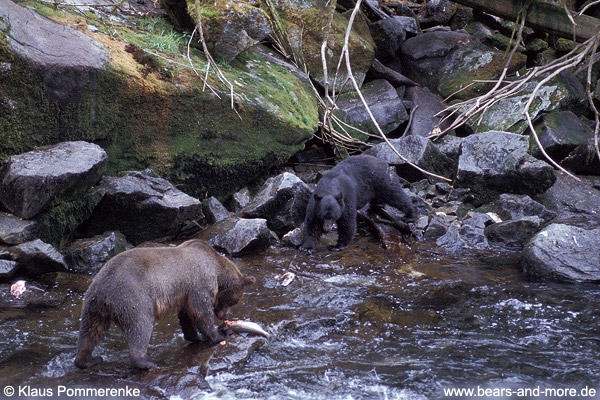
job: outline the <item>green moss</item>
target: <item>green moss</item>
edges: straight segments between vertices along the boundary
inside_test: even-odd
[[[79,226],[91,216],[93,210],[101,199],[104,193],[100,189],[91,188],[93,189],[82,191],[78,191],[61,196],[53,200],[49,209],[35,218],[37,224],[38,234],[41,239],[59,249],[63,248]]]

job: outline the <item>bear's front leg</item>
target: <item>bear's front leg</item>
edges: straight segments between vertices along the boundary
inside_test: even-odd
[[[352,204],[348,204],[341,217],[337,220],[338,232],[338,240],[336,245],[330,249],[336,251],[342,250],[347,248],[354,237],[356,233],[357,226],[356,217],[356,207]]]
[[[192,318],[194,327],[199,334],[203,335],[206,343],[215,344],[227,339],[226,333],[218,330],[214,323],[215,312],[214,309],[214,296],[211,296],[207,293],[202,293],[196,292],[191,295],[189,301],[189,309],[187,311],[188,315]]]
[[[203,342],[204,338],[199,333],[194,325],[193,318],[189,316],[185,310],[181,310],[178,314],[179,321],[185,340],[196,343]]]

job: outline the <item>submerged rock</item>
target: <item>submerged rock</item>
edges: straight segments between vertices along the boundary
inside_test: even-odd
[[[19,268],[27,275],[36,277],[48,272],[63,271],[67,271],[67,265],[62,255],[54,247],[49,244],[45,243],[39,239],[21,244],[16,246],[9,248],[9,252],[12,254],[12,258],[19,264]]]
[[[108,260],[121,252],[127,250],[128,245],[124,235],[119,232],[110,231],[92,238],[75,240],[68,248],[66,259],[71,270],[77,272],[82,272],[90,274],[96,274]]]
[[[275,177],[269,178],[250,203],[240,211],[240,215],[244,218],[266,218],[269,228],[279,235],[283,235],[303,222],[307,205],[312,193],[311,189],[299,178],[293,174],[285,172]]]
[[[202,205],[199,200],[188,195],[179,190],[166,180],[155,176],[152,170],[132,171],[121,177],[104,177],[100,185],[106,190],[106,194],[96,208],[86,226],[85,231],[89,234],[93,235],[112,230],[117,230],[124,234],[128,240],[135,244],[150,240],[174,237],[187,222],[195,220],[202,216]]]
[[[401,123],[408,120],[408,115],[402,101],[398,95],[397,91],[389,82],[380,79],[367,83],[361,88],[361,92],[373,115],[378,124],[384,133],[387,134],[399,127]],[[379,134],[360,98],[353,92],[349,92],[341,95],[336,102],[337,109],[334,113],[353,126],[374,135],[379,135]],[[369,139],[364,135],[350,131],[349,132],[354,136],[364,140]]]
[[[100,146],[82,141],[60,143],[56,145],[9,157],[0,171],[0,202],[8,209],[15,214],[26,219],[32,218],[47,208],[54,199],[67,191],[85,190],[96,183],[101,177],[104,172],[107,160],[107,154]]]
[[[523,253],[523,269],[529,275],[540,278],[564,281],[595,282],[600,281],[600,228],[592,229],[587,229],[561,224],[551,224],[536,235],[525,247]]]
[[[542,192],[552,185],[555,179],[552,167],[543,161],[536,160],[527,154],[528,146],[528,138],[521,135],[495,131],[472,135],[464,139],[461,146],[462,152],[459,158],[456,185],[460,187],[469,187],[475,195],[475,204],[480,205],[493,199],[503,192],[522,193],[533,195]]]
[[[212,247],[229,255],[235,255],[254,251],[264,249],[273,244],[277,243],[279,240],[276,234],[267,227],[267,221],[264,219],[245,219],[233,216],[208,227],[197,236],[207,241]]]
[[[0,241],[9,244],[20,244],[34,239],[36,234],[36,221],[24,220],[11,214],[0,212]]]

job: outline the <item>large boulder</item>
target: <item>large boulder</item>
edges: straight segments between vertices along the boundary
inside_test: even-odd
[[[299,150],[318,128],[318,108],[312,89],[305,79],[297,78],[298,70],[284,59],[276,63],[255,46],[237,57],[234,61],[220,65],[222,73],[234,85],[233,108],[230,90],[210,73],[206,88],[202,83],[205,74],[195,74],[207,68],[206,59],[201,51],[192,46],[187,59],[187,39],[161,18],[138,19],[131,13],[124,18],[116,9],[119,25],[91,14],[70,14],[68,9],[61,9],[57,20],[64,21],[64,25],[39,16],[33,11],[17,5],[10,0],[0,0],[0,64],[4,66],[0,71],[0,158],[68,140],[84,140],[100,144],[109,154],[107,170],[112,176],[130,170],[153,169],[189,193],[203,198],[207,195],[224,196],[244,186],[269,169],[286,161]],[[50,16],[58,12],[50,4],[37,2],[27,6]],[[94,25],[95,33],[83,28],[79,31],[70,25],[85,27]],[[123,37],[131,38],[132,43],[125,43]],[[157,26],[149,30],[149,20]],[[38,48],[39,58],[31,55]],[[152,48],[150,54],[141,48]],[[133,43],[146,43],[137,48]],[[190,69],[190,59],[195,69]]]
[[[319,84],[324,85],[325,80],[320,49],[325,37],[325,28],[328,24],[330,7],[325,0],[308,0],[300,2],[291,0],[276,0],[267,2],[261,1],[263,8],[267,11],[274,27],[274,33],[286,52],[292,55],[300,62],[304,64],[310,75]],[[374,56],[374,43],[366,23],[359,14],[354,22],[349,39],[348,48],[353,73],[359,87],[363,82]],[[338,74],[336,69],[344,43],[344,39],[348,23],[347,16],[334,12],[328,37],[328,44],[325,57],[328,67],[329,90],[333,89],[332,84],[337,73],[336,92],[349,89],[353,86],[348,84],[344,85],[348,77],[347,72],[343,65]]]
[[[480,205],[495,199],[500,194],[506,192],[532,195],[542,192],[551,186],[555,179],[554,172],[551,166],[544,162],[536,159],[527,154],[528,146],[528,137],[521,135],[496,131],[492,131],[473,135],[463,139],[461,147],[462,151],[459,160],[456,182],[457,187],[469,187],[475,195],[475,203]]]
[[[522,248],[541,228],[543,224],[543,220],[537,216],[529,216],[518,219],[496,223],[488,226],[484,229],[484,233],[489,242],[500,243],[506,247],[517,248]]]
[[[202,205],[199,200],[188,195],[179,190],[166,180],[156,176],[151,169],[143,171],[132,171],[121,177],[104,177],[100,185],[106,192],[103,198],[94,211],[86,226],[86,232],[91,235],[96,235],[112,230],[118,230],[126,236],[127,240],[135,244],[150,240],[166,238],[173,238],[188,222],[196,220],[202,216]]]
[[[600,228],[587,229],[561,224],[551,224],[536,235],[525,247],[523,253],[523,269],[527,274],[535,277],[562,281],[595,282],[600,281]]]
[[[384,80],[376,80],[366,84],[361,88],[361,92],[374,117],[384,134],[388,134],[400,126],[400,124],[408,120],[408,115],[403,103],[396,89],[388,82]],[[372,121],[362,101],[355,92],[349,92],[341,95],[336,102],[337,109],[334,113],[353,126],[370,134],[379,136],[379,133]],[[349,130],[351,134],[364,140],[369,138]]]
[[[207,241],[212,247],[229,255],[235,255],[264,249],[273,244],[277,244],[279,240],[276,234],[269,229],[265,219],[245,219],[233,216],[210,226],[199,234],[199,237]]]
[[[267,220],[268,227],[279,235],[283,235],[298,226],[303,222],[307,205],[312,193],[311,188],[299,178],[291,173],[285,172],[275,177],[269,178],[258,193],[254,197],[250,203],[240,211],[240,215],[244,218],[262,218]]]
[[[476,81],[488,81],[498,78],[502,72],[506,61],[505,53],[485,46],[465,32],[459,31],[432,31],[416,36],[405,41],[401,47],[403,55],[403,72],[410,78],[445,98],[454,94],[457,99],[469,99],[482,92],[489,84],[476,84],[466,87]],[[516,53],[511,62],[508,71],[513,72],[525,65],[526,58],[523,54]]]
[[[585,124],[571,111],[557,111],[545,115],[535,124],[535,129],[541,144],[546,152],[555,160],[559,161],[564,158],[579,145],[588,140],[593,138],[593,130]],[[544,158],[533,136],[530,138],[531,154],[538,158]]]
[[[64,192],[84,190],[95,184],[101,177],[104,172],[107,160],[107,154],[100,146],[82,141],[60,143],[56,145],[9,157],[0,171],[0,202],[8,209],[15,214],[26,219],[32,218],[48,207],[53,200]]]
[[[394,148],[403,156],[418,166],[430,172],[433,172],[447,177],[451,176],[454,169],[454,164],[451,159],[441,153],[429,139],[421,136],[410,135],[397,139],[390,140]],[[400,158],[390,147],[387,143],[381,143],[366,151],[365,153],[379,158],[396,167],[398,175],[410,181],[416,181],[423,178],[423,174]]]

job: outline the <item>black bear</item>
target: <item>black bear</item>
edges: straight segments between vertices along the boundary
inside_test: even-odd
[[[356,232],[356,212],[368,203],[374,204],[385,203],[397,208],[404,213],[407,221],[414,221],[416,212],[411,201],[403,189],[395,172],[389,167],[387,163],[373,156],[366,155],[350,156],[323,175],[320,179],[307,207],[301,250],[309,252],[313,250],[322,233],[332,231],[333,224],[337,222],[338,232],[338,243],[332,250],[339,250],[348,247]]]
[[[170,310],[177,309],[180,324],[186,340],[197,342],[202,341],[215,344],[225,339],[227,334],[214,326],[214,317],[225,319],[231,307],[239,302],[245,287],[255,282],[254,277],[242,275],[234,263],[218,253],[205,241],[192,239],[174,247],[157,247],[135,248],[120,254],[108,261],[98,273],[85,293],[75,365],[80,368],[86,368],[101,361],[101,357],[92,357],[92,351],[113,321],[122,331],[129,343],[130,358],[135,366],[141,369],[157,367],[146,355],[155,319],[165,315]]]

